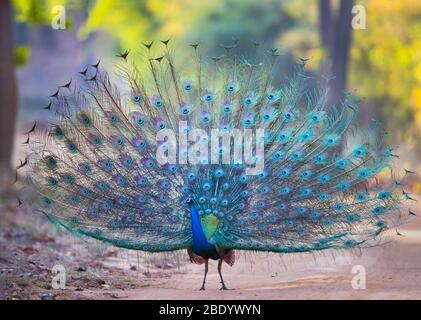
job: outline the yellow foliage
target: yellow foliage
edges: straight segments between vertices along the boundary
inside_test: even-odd
[[[349,87],[357,89],[361,96],[368,97],[383,104],[389,123],[399,126],[409,120],[407,112],[413,112],[415,116],[415,124],[421,128],[421,95],[420,91],[421,85],[421,22],[421,5],[421,1],[405,0],[396,1],[388,0],[368,0],[360,2],[366,7],[367,29],[354,30],[350,66],[350,83]],[[369,81],[361,80],[368,77]]]

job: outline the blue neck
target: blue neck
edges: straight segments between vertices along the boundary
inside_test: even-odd
[[[204,233],[197,210],[194,205],[191,205],[190,208],[191,220],[193,239],[193,244],[192,246],[193,250],[196,254],[200,254],[201,252],[206,251],[213,249],[214,246],[208,241]]]

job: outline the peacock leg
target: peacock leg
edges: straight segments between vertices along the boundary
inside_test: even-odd
[[[208,261],[206,258],[205,263],[205,272],[203,282],[201,288],[198,290],[205,290],[205,283],[208,270]]]
[[[223,279],[221,271],[222,264],[223,260],[221,258],[218,263],[218,272],[220,276],[221,280],[222,288],[221,286],[220,290],[229,290],[226,286]]]

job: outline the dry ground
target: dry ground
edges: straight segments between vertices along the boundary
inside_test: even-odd
[[[0,221],[0,299],[7,299],[384,299],[421,299],[421,218],[414,218],[412,222],[398,230],[405,236],[398,236],[392,244],[352,253],[342,252],[327,252],[317,255],[303,254],[297,255],[239,254],[238,261],[232,268],[225,265],[223,269],[227,285],[235,290],[221,291],[215,262],[211,262],[206,291],[199,291],[204,267],[190,264],[185,253],[153,255],[108,247],[76,238],[51,226],[44,218],[35,213],[23,212],[3,206],[0,210],[2,217]],[[366,289],[356,290],[352,289],[352,268],[356,265],[364,266],[367,278]],[[53,265],[63,265],[66,271],[66,289],[52,289]]]

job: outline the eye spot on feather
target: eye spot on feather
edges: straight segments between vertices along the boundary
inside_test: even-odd
[[[297,161],[303,159],[304,155],[304,151],[300,150],[296,150],[298,151],[293,152],[290,158],[291,161]]]
[[[363,201],[367,199],[367,195],[364,193],[361,192],[356,194],[355,200],[359,202],[362,201]]]
[[[51,129],[50,134],[50,135],[55,137],[59,139],[63,137],[64,135],[63,131],[60,126],[55,126],[55,127]]]
[[[310,115],[310,119],[311,123],[315,123],[319,121],[323,118],[324,114],[322,111],[317,111],[319,112],[311,113]]]
[[[73,176],[71,175],[66,175],[64,178],[65,182],[69,184],[75,183],[74,182],[75,180]]]
[[[280,160],[284,158],[285,154],[285,152],[280,150],[278,151],[277,151],[273,154],[272,158],[275,160]]]
[[[340,159],[336,161],[336,167],[339,169],[345,169],[347,165],[348,161],[345,159]]]
[[[209,123],[211,119],[211,115],[209,113],[205,113],[201,116],[201,120],[203,124],[207,124]]]
[[[339,190],[344,191],[348,190],[350,187],[350,186],[349,182],[345,181],[343,181],[339,183],[338,188]]]
[[[136,179],[136,182],[138,186],[145,186],[149,184],[149,182],[147,178],[142,176],[138,176]]]
[[[252,106],[253,102],[253,99],[249,97],[246,97],[243,102],[246,107],[248,107]]]
[[[51,169],[55,168],[57,165],[57,161],[54,157],[50,156],[48,156],[45,161],[46,161],[47,166]]]
[[[77,195],[73,195],[71,196],[70,196],[68,200],[69,204],[73,205],[77,205],[79,203],[79,199]]]
[[[298,215],[301,215],[306,213],[310,210],[306,207],[300,207],[295,209]]]
[[[353,214],[348,214],[346,218],[346,221],[350,223],[352,223],[356,222],[360,220],[360,216],[357,214],[355,214],[351,213]]]
[[[127,185],[127,180],[124,176],[118,175],[115,179],[115,181],[118,185],[123,186]]]
[[[324,226],[329,227],[333,225],[333,221],[329,218],[324,218],[322,222]]]
[[[53,202],[50,198],[46,197],[42,197],[42,202],[44,206],[49,207],[51,206]]]
[[[390,192],[386,191],[381,191],[383,192],[379,192],[378,197],[378,199],[383,200],[390,198],[391,194]]]
[[[67,146],[70,152],[72,153],[76,153],[78,151],[77,147],[74,143],[69,141],[67,144]]]
[[[80,192],[81,195],[87,197],[92,195],[92,190],[91,190],[87,188],[82,188]]]
[[[145,196],[141,195],[140,194],[137,198],[137,202],[141,204],[145,204],[147,202],[147,198]]]
[[[222,187],[224,191],[229,190],[231,186],[230,183],[226,182],[225,182]]]
[[[89,209],[87,215],[92,218],[97,218],[99,215],[99,210],[96,208],[91,208],[93,209]]]
[[[311,170],[308,169],[303,171],[300,174],[300,178],[303,180],[308,180],[313,174]]]
[[[313,163],[316,164],[322,164],[326,163],[327,157],[325,154],[319,154],[321,155],[317,155],[313,160]]]
[[[196,174],[194,172],[190,172],[187,174],[187,178],[190,180],[194,180],[196,178]]]
[[[378,206],[372,209],[373,216],[374,214],[375,216],[384,214],[386,211],[385,207],[381,206]]]
[[[247,183],[249,181],[249,177],[247,175],[243,174],[241,175],[240,175],[239,179],[240,183]]]
[[[360,146],[356,148],[353,151],[353,155],[356,157],[362,157],[366,155],[367,154],[367,150],[364,146]]]
[[[72,217],[71,216],[69,220],[71,225],[73,225],[73,226],[78,224],[79,222],[79,218],[75,216]]]
[[[205,182],[202,186],[202,189],[205,191],[209,191],[211,188],[211,184],[209,182]]]
[[[184,90],[188,92],[190,92],[192,89],[192,85],[189,83],[188,83],[184,85]]]
[[[104,191],[109,189],[109,185],[106,182],[102,181],[100,182],[99,182],[96,184],[98,189],[102,190]]]
[[[47,182],[48,182],[50,186],[55,187],[58,185],[58,180],[53,177],[49,177],[47,178]]]
[[[321,184],[325,184],[331,180],[329,179],[331,179],[329,175],[324,175],[319,178],[319,181]]]
[[[268,193],[270,190],[271,189],[267,186],[264,186],[259,189],[259,193],[264,194]]]
[[[216,178],[220,178],[224,176],[224,170],[220,168],[219,168],[215,170],[214,175]]]
[[[284,114],[284,121],[287,122],[293,120],[294,117],[292,112],[288,111],[287,110]]]
[[[156,167],[156,164],[154,160],[152,159],[145,159],[143,163],[144,163],[145,167],[149,169],[152,169]]]
[[[213,101],[213,95],[211,94],[207,94],[203,97],[204,101],[205,101],[209,103]]]
[[[111,210],[114,206],[112,202],[111,201],[107,201],[105,202],[100,206],[105,210]]]
[[[168,201],[169,200],[169,196],[166,194],[161,193],[159,196],[159,198],[158,198],[161,203],[164,203]]]
[[[325,201],[329,200],[330,196],[329,193],[325,192],[323,192],[319,194],[319,198],[321,201]]]
[[[119,118],[118,115],[114,114],[109,114],[108,118],[111,123],[113,124],[117,124],[119,122]]]
[[[163,104],[162,100],[158,100],[154,102],[154,105],[159,108],[160,108],[164,105]]]
[[[186,105],[184,105],[180,110],[180,114],[183,115],[188,115],[190,112],[190,107],[189,107]]]
[[[318,219],[321,215],[320,211],[316,210],[312,211],[311,210],[310,217],[312,219]]]
[[[83,173],[87,174],[92,172],[92,168],[90,164],[82,164],[81,167]]]
[[[308,196],[312,194],[312,189],[310,188],[304,188],[300,190],[299,194],[302,196]]]
[[[92,122],[90,118],[85,114],[83,113],[79,115],[79,119],[82,124],[87,127],[89,127],[90,126]]]
[[[357,175],[358,178],[362,179],[367,178],[369,174],[367,169],[363,168],[361,169],[359,169]]]
[[[306,142],[311,136],[311,131],[308,130],[301,134],[300,138],[301,142]]]
[[[342,203],[336,203],[335,206],[335,210],[338,211],[343,211],[346,207],[346,205]]]
[[[283,186],[282,188],[281,186],[280,193],[282,195],[287,195],[291,193],[292,192],[292,188],[288,186]]]
[[[290,168],[283,168],[282,170],[281,168],[279,175],[281,178],[285,178],[290,176],[292,172],[292,169]]]
[[[355,245],[355,241],[350,239],[348,239],[343,242],[344,246],[350,248],[348,247],[353,247]]]
[[[166,170],[171,173],[176,173],[178,170],[178,166],[173,164],[169,164],[165,166]]]
[[[339,141],[339,136],[337,135],[330,135],[326,138],[325,143],[327,147],[332,147],[337,145]]]
[[[135,95],[133,99],[135,103],[140,103],[141,101],[141,96],[139,95]]]
[[[120,161],[124,167],[129,168],[130,168],[134,165],[134,161],[130,156],[126,155],[122,155],[120,158]]]
[[[103,170],[110,171],[113,169],[113,162],[112,164],[111,160],[104,160],[100,162],[100,166]]]
[[[223,108],[223,112],[227,114],[230,113],[231,113],[232,109],[232,106],[230,105],[225,105]]]
[[[381,228],[385,228],[387,225],[385,221],[379,220],[381,221],[377,221],[375,224],[376,227]]]

